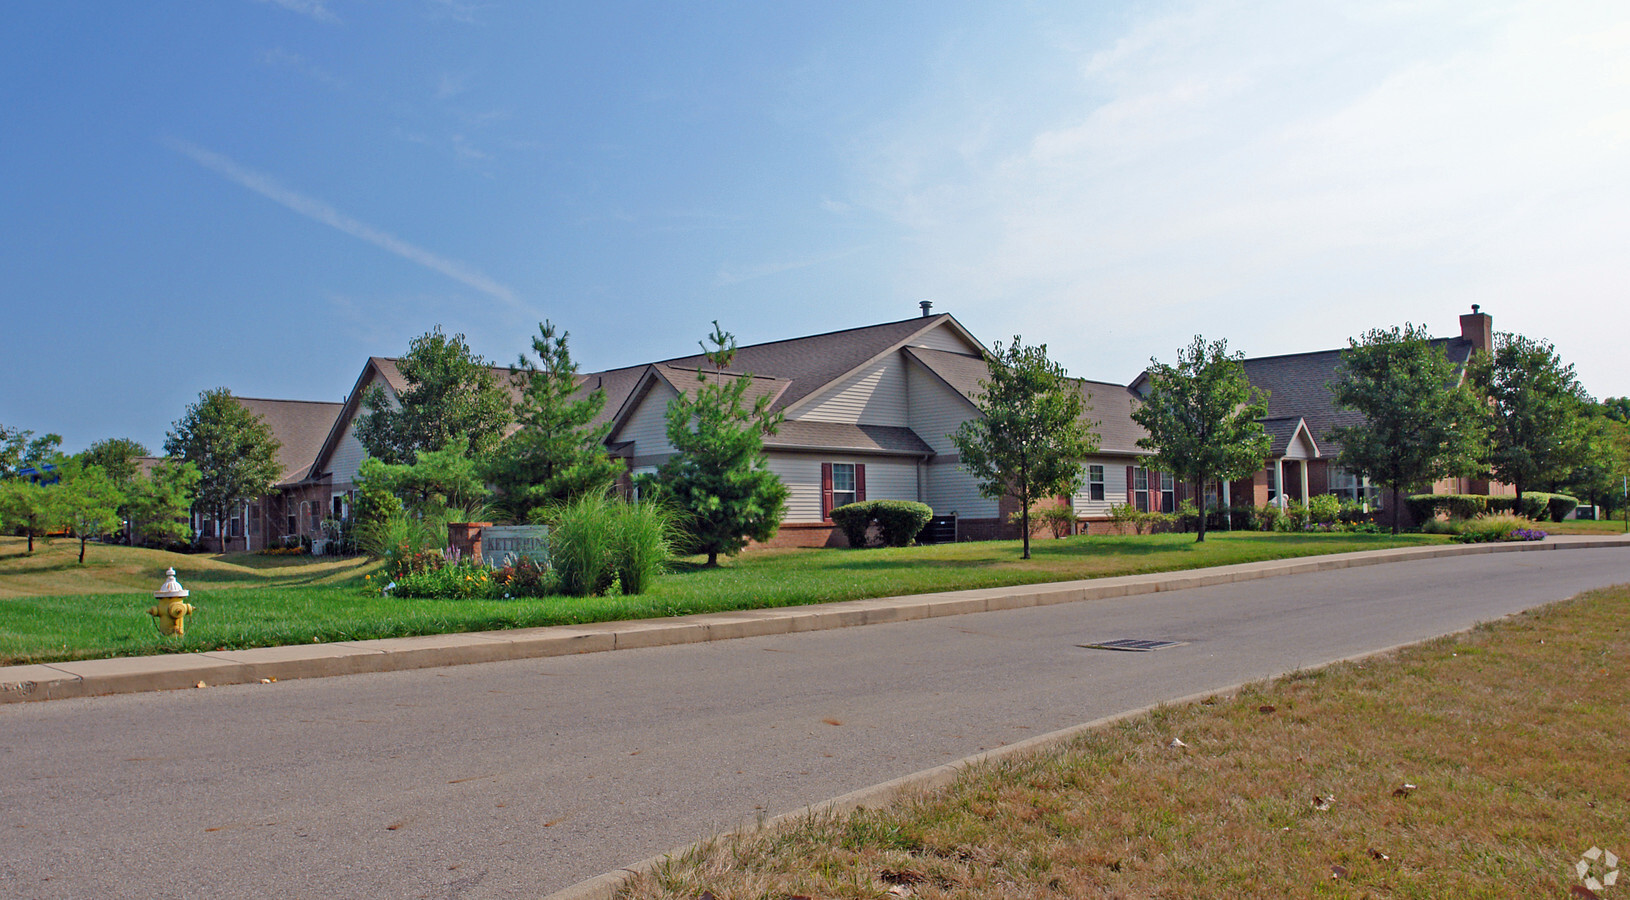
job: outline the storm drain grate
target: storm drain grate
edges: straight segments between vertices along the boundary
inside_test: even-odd
[[[1181,641],[1134,639],[1118,639],[1109,641],[1077,645],[1082,648],[1137,652],[1150,652],[1184,645],[1189,642]]]

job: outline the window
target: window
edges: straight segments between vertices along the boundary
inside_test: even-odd
[[[1265,469],[1266,475],[1266,482],[1268,489],[1268,501],[1273,502],[1277,500],[1279,495],[1279,486],[1277,476],[1277,467],[1270,466]]]
[[[249,507],[249,529],[251,534],[259,535],[260,531],[260,508],[257,504]]]
[[[1203,496],[1204,505],[1206,509],[1220,508],[1220,499],[1219,494],[1220,482],[1207,482],[1204,487]]]
[[[297,517],[294,513],[286,516],[286,534],[291,535],[297,534],[299,530]]]
[[[1381,494],[1378,486],[1344,468],[1331,466],[1329,476],[1330,492],[1346,502],[1368,503],[1368,509],[1372,511],[1381,509]]]
[[[231,538],[241,538],[243,535],[243,528],[244,522],[242,516],[234,516],[229,520],[230,534]]]
[[[821,511],[823,520],[829,520],[831,509],[848,504],[866,500],[866,488],[865,465],[854,463],[821,463]]]
[[[835,463],[832,466],[832,504],[833,508],[857,502],[855,464]]]
[[[1088,465],[1088,499],[1095,501],[1101,501],[1105,499],[1105,488],[1104,465]]]
[[[1170,473],[1160,473],[1160,498],[1161,506],[1160,511],[1168,513],[1176,511],[1175,494],[1175,483],[1174,476]]]
[[[1133,481],[1132,490],[1134,501],[1134,505],[1138,511],[1146,512],[1150,511],[1150,504],[1148,470],[1143,467],[1135,467],[1133,471]]]

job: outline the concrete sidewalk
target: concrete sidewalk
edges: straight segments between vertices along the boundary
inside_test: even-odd
[[[839,602],[817,605],[694,615],[681,617],[362,641],[0,667],[0,703],[55,699],[399,670],[639,648],[829,629],[1119,597],[1360,566],[1480,553],[1530,552],[1630,546],[1630,536],[1553,536],[1542,542],[1401,548],[1232,565],[1205,569]]]

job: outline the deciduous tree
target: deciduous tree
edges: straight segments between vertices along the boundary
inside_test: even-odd
[[[769,467],[763,449],[763,435],[774,433],[783,416],[770,410],[771,398],[767,393],[748,401],[754,376],[729,372],[736,350],[736,340],[715,322],[713,333],[702,346],[711,367],[699,367],[695,388],[670,401],[667,411],[667,435],[677,454],[662,466],[654,479],[661,492],[680,512],[694,552],[706,553],[708,566],[717,566],[718,555],[739,553],[749,540],[767,541],[777,533],[788,491]]]
[[[9,531],[21,531],[27,538],[27,553],[32,554],[35,548],[35,539],[51,532],[57,525],[54,495],[50,488],[28,479],[12,478],[0,481],[0,526]]]
[[[222,551],[226,552],[230,538],[224,526],[230,511],[239,504],[268,494],[282,472],[276,455],[280,445],[262,417],[252,413],[234,398],[225,387],[202,391],[197,403],[190,404],[166,436],[165,451],[169,456],[195,464],[200,474],[196,490],[196,503],[213,518],[220,533]]]
[[[79,457],[85,464],[99,467],[116,485],[126,485],[136,476],[138,469],[137,459],[151,455],[147,447],[137,441],[125,438],[110,438],[93,442]]]
[[[1266,416],[1266,393],[1251,387],[1242,364],[1243,353],[1228,354],[1226,340],[1209,343],[1197,334],[1188,349],[1179,351],[1175,367],[1152,358],[1148,372],[1149,388],[1130,416],[1149,433],[1137,442],[1139,446],[1157,452],[1151,465],[1182,480],[1202,485],[1218,479],[1233,481],[1260,469],[1271,451],[1271,442],[1259,420]],[[1205,541],[1206,511],[1201,510],[1196,541]]]
[[[513,411],[519,426],[493,453],[484,471],[499,494],[498,503],[513,521],[526,522],[535,511],[583,494],[604,493],[614,482],[624,467],[609,457],[604,442],[612,424],[608,421],[597,426],[590,425],[605,407],[605,391],[581,384],[567,345],[568,335],[545,321],[532,343],[535,361],[522,354],[512,375],[522,394]]]
[[[182,542],[192,539],[192,530],[187,518],[201,474],[194,464],[180,460],[165,460],[158,462],[146,475],[136,474],[126,489],[126,513],[130,524],[132,544]]]
[[[1083,418],[1089,410],[1079,382],[1068,378],[1064,368],[1048,359],[1045,344],[1026,348],[1017,334],[1006,348],[999,341],[987,361],[989,377],[980,382],[981,392],[971,396],[982,415],[966,421],[950,436],[959,453],[961,466],[977,479],[982,496],[993,499],[1011,495],[1020,503],[1023,559],[1030,559],[1029,509],[1041,497],[1072,494],[1082,483],[1084,461],[1099,445],[1094,423]]]
[[[422,451],[450,448],[467,457],[479,458],[495,448],[512,420],[509,396],[486,360],[471,351],[463,334],[446,337],[439,326],[412,341],[408,353],[396,362],[406,384],[394,408],[381,386],[370,387],[361,404],[369,411],[357,422],[356,435],[370,455],[390,464],[412,464]]]
[[[1448,476],[1470,474],[1478,469],[1485,445],[1485,433],[1477,399],[1466,387],[1459,371],[1423,328],[1408,323],[1402,328],[1374,329],[1350,340],[1331,388],[1337,406],[1363,414],[1362,424],[1332,428],[1332,436],[1341,446],[1338,464],[1391,490],[1393,534],[1399,529],[1399,496],[1410,488]]]
[[[103,469],[77,458],[66,458],[57,463],[59,480],[49,488],[61,522],[79,542],[78,563],[84,564],[87,542],[111,533],[120,526],[119,509],[125,499],[123,491]]]
[[[62,442],[61,435],[50,433],[36,438],[33,431],[8,428],[0,424],[0,479],[13,478],[20,469],[40,466],[57,452]]]
[[[1511,333],[1497,333],[1493,352],[1473,358],[1468,375],[1478,393],[1488,401],[1484,404],[1491,440],[1488,461],[1492,474],[1515,488],[1519,510],[1525,489],[1560,480],[1584,459],[1588,445],[1583,413],[1590,399],[1576,378],[1573,365],[1563,363],[1551,343]]]

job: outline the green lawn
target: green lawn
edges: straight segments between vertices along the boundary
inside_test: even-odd
[[[1203,545],[1187,535],[1074,538],[1033,542],[1033,560],[1020,562],[1018,542],[1005,541],[876,550],[773,550],[750,552],[712,571],[688,561],[659,579],[653,591],[640,597],[441,601],[381,598],[364,589],[361,579],[378,564],[244,555],[184,556],[118,547],[92,547],[86,567],[23,557],[15,539],[0,539],[0,664],[9,664],[388,637],[643,618],[1188,569],[1264,560],[1443,542],[1444,538],[1423,535],[1211,534]],[[166,566],[174,566],[199,611],[188,618],[185,639],[161,639],[146,612]]]

